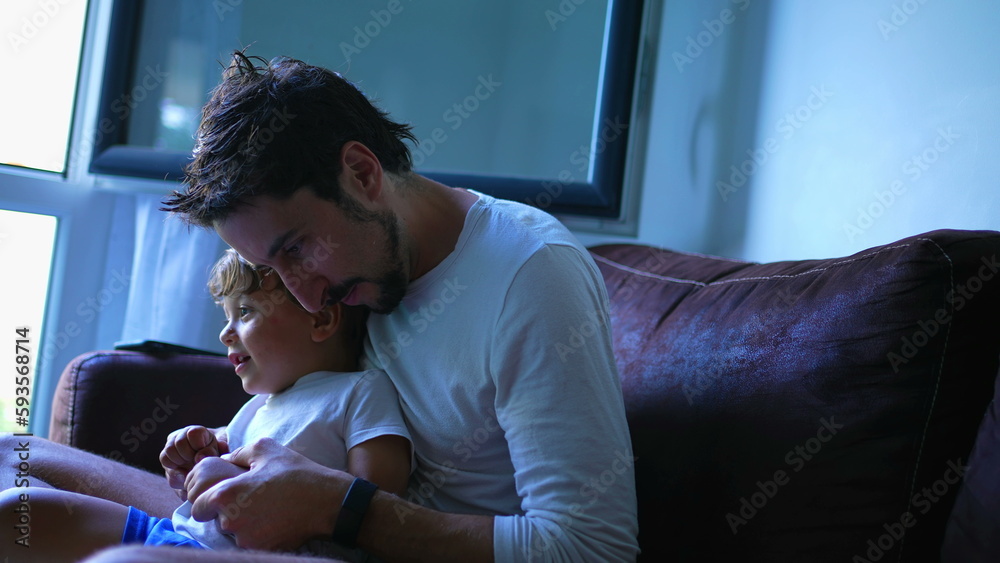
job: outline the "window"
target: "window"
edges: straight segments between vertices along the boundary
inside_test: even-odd
[[[247,47],[247,53],[268,58],[284,54],[341,72],[396,119],[411,123],[420,142],[411,147],[417,171],[447,184],[473,188],[498,196],[532,203],[553,212],[606,217],[619,216],[643,3],[608,0],[523,0],[512,2],[417,3],[406,0],[389,0],[363,3],[312,1],[282,3],[275,0],[122,0],[115,2],[92,170],[102,174],[179,179],[192,147],[201,108],[233,49]]]
[[[73,1],[5,0],[0,6],[0,21],[4,22],[5,45],[0,50],[0,66],[8,78],[0,92],[0,120],[6,133],[0,136],[0,163],[61,173],[65,171],[70,127],[75,95],[87,1]]]
[[[2,379],[5,383],[0,389],[0,432],[25,432],[34,401],[34,375],[42,344],[42,326],[56,232],[56,218],[51,216],[0,210],[0,263],[5,264],[5,274],[0,277],[0,295],[4,296],[0,326],[3,339],[0,363],[9,374]]]

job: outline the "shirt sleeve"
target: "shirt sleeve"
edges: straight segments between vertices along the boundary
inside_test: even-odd
[[[397,392],[387,375],[382,370],[368,370],[361,376],[353,387],[344,422],[345,426],[344,437],[347,450],[363,442],[382,435],[395,435],[404,437],[411,442],[411,459],[413,450],[412,439],[403,419]]]
[[[620,384],[612,349],[606,292],[599,272],[590,258],[577,247],[549,245],[535,253],[520,269],[509,288],[499,320],[489,362],[497,390],[495,410],[510,449],[523,515],[499,516],[494,519],[494,554],[497,561],[632,561],[638,553],[634,463]]]

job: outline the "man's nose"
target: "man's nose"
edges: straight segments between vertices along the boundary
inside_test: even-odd
[[[287,271],[278,271],[281,279],[285,286],[292,294],[302,307],[311,312],[316,312],[323,308],[326,300],[325,289],[322,278],[314,275],[309,276],[298,270],[293,272]]]

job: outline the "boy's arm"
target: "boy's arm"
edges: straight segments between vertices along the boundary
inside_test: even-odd
[[[404,437],[396,435],[380,435],[355,446],[348,451],[348,472],[373,483],[383,490],[398,496],[402,495],[407,488],[410,471],[411,447],[410,441]]]
[[[400,406],[397,392],[387,374],[379,369],[357,373],[345,403],[343,414],[343,439],[348,449],[346,469],[350,474],[364,479],[377,485],[384,491],[400,496],[406,491],[413,460],[413,445]]]

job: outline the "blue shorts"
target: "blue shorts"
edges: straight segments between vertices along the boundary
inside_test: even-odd
[[[197,541],[174,531],[171,519],[152,517],[136,508],[130,506],[121,544],[134,544],[139,543],[152,546],[160,545],[181,546],[203,549],[209,548]]]

